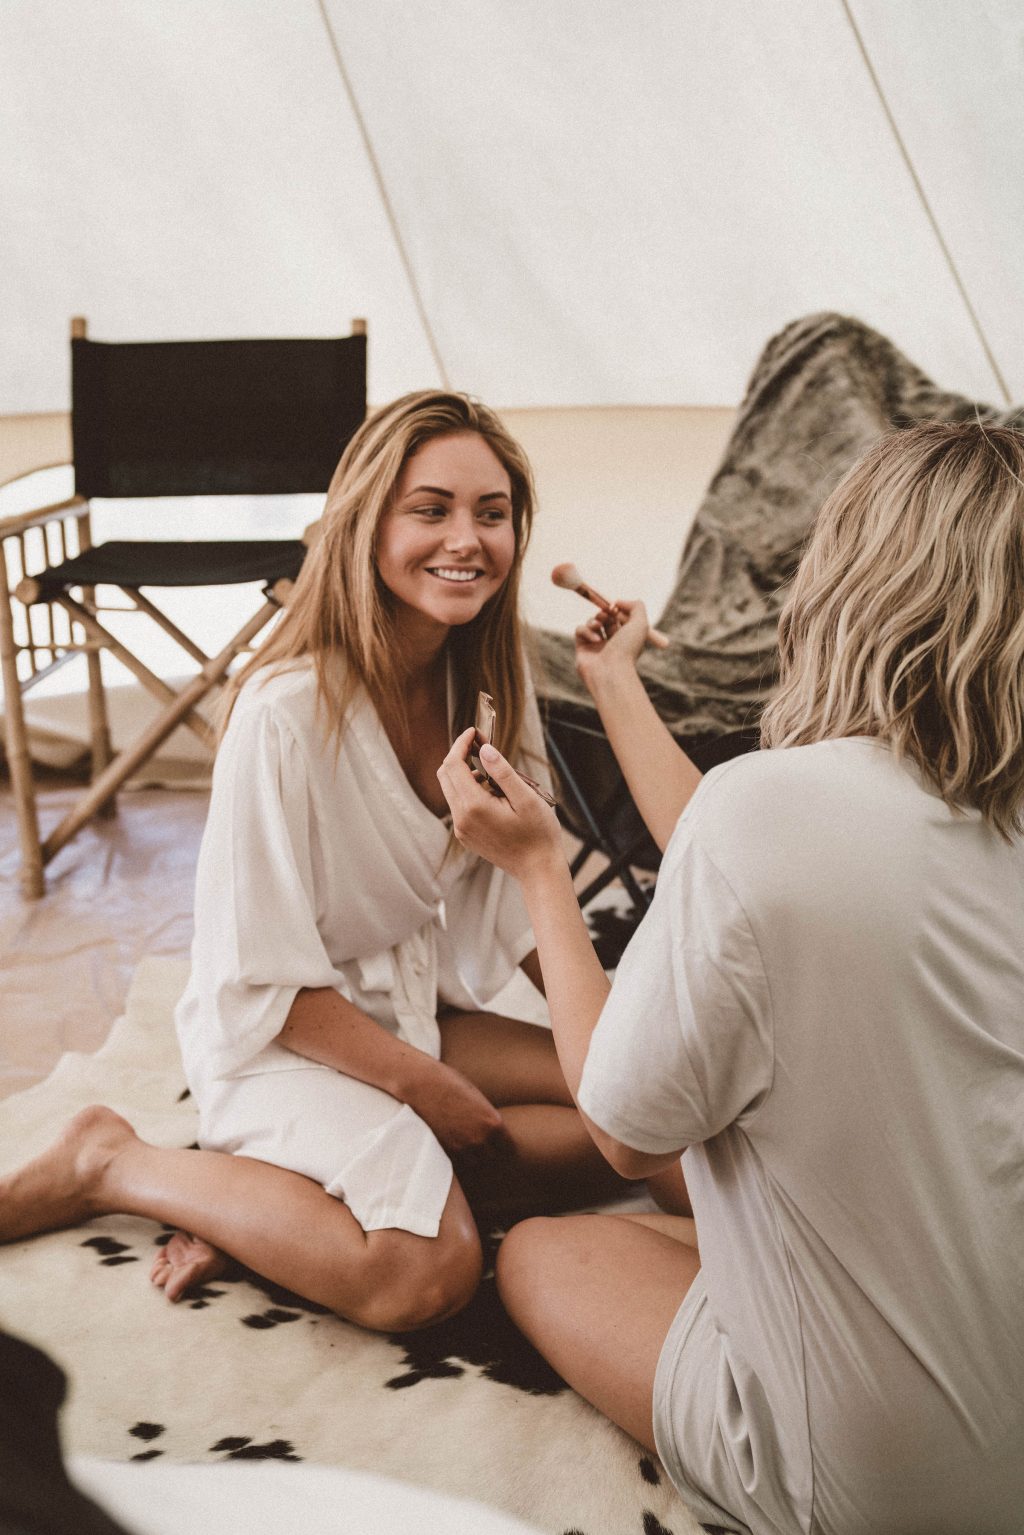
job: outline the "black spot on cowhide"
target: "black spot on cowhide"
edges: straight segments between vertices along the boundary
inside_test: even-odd
[[[205,1309],[212,1300],[218,1298],[228,1292],[206,1285],[198,1285],[190,1288],[188,1293],[190,1298],[188,1304],[190,1309]]]
[[[130,1461],[135,1462],[147,1462],[159,1457],[164,1453],[161,1449],[152,1449],[139,1452],[129,1457]]]
[[[643,1535],[673,1535],[672,1530],[662,1524],[656,1515],[651,1510],[645,1510],[643,1514]]]
[[[435,1326],[417,1332],[389,1334],[390,1340],[404,1349],[405,1373],[394,1376],[384,1384],[393,1391],[406,1388],[427,1379],[446,1379],[464,1373],[457,1361],[480,1368],[485,1378],[536,1395],[556,1395],[568,1389],[566,1384],[517,1329],[499,1299],[493,1275],[493,1257],[501,1237],[497,1233],[489,1239],[487,1273],[473,1300],[463,1311]]]
[[[103,1266],[116,1266],[139,1261],[138,1257],[129,1253],[128,1245],[114,1240],[108,1237],[96,1236],[83,1241],[80,1245],[95,1250]]]
[[[258,1330],[266,1330],[283,1323],[293,1322],[299,1319],[300,1314],[295,1311],[288,1311],[281,1308],[271,1308],[261,1314],[252,1314],[242,1318],[243,1325]]]
[[[191,1095],[188,1086],[178,1095],[176,1102],[180,1103],[189,1099]]]
[[[648,1483],[655,1486],[660,1485],[660,1476],[656,1466],[650,1457],[644,1456],[639,1461],[639,1468],[642,1478]]]
[[[147,1442],[157,1438],[165,1432],[165,1426],[144,1421],[139,1421],[127,1431],[134,1437]]]
[[[271,1459],[298,1462],[304,1458],[296,1454],[291,1442],[279,1439],[256,1445],[249,1437],[237,1436],[230,1436],[221,1439],[210,1447],[212,1453],[225,1453],[228,1460],[250,1460]]]
[[[631,907],[589,906],[584,915],[595,949],[603,968],[610,970],[617,966],[627,945],[635,932],[642,914]]]

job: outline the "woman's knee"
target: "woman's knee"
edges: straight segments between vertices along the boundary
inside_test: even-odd
[[[475,1230],[440,1231],[437,1238],[426,1238],[392,1230],[370,1233],[367,1240],[370,1255],[367,1294],[354,1319],[372,1330],[388,1332],[412,1331],[442,1322],[465,1307],[475,1294],[481,1280],[483,1263],[479,1237]]]
[[[559,1245],[558,1239],[566,1217],[534,1217],[517,1223],[504,1238],[498,1251],[495,1274],[499,1294],[507,1310],[517,1319],[547,1284],[549,1265]]]

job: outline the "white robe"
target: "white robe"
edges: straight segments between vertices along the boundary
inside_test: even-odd
[[[508,876],[450,843],[449,827],[421,802],[408,781],[373,706],[363,694],[351,706],[339,744],[328,740],[317,710],[314,667],[305,662],[283,673],[255,675],[242,689],[216,760],[210,809],[198,862],[191,977],[175,1015],[186,1075],[201,1112],[201,1143],[294,1166],[344,1198],[369,1230],[340,1171],[353,1145],[376,1137],[373,1161],[381,1165],[380,1130],[402,1107],[371,1087],[312,1063],[276,1042],[300,988],[333,988],[409,1044],[439,1057],[438,1004],[482,1009],[535,944],[518,885]],[[258,1150],[251,1143],[268,1103],[284,1103],[282,1073],[303,1073],[291,1083],[292,1140],[303,1117],[294,1099],[320,1073],[315,1093],[331,1092],[331,1114],[350,1141],[333,1145],[323,1166],[273,1144],[261,1128]],[[243,1133],[227,1083],[273,1073],[260,1100],[250,1084]],[[523,746],[543,757],[539,716],[531,693]],[[414,1218],[409,1230],[434,1227],[433,1214]],[[406,1107],[399,1126],[411,1120],[429,1137],[427,1128]],[[399,1196],[393,1192],[386,1205],[390,1220]],[[418,1166],[425,1156],[422,1146],[409,1153]]]

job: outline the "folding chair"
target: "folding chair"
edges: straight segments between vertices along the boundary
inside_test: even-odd
[[[18,817],[23,892],[31,899],[43,895],[45,864],[95,815],[113,813],[118,789],[181,723],[211,747],[214,734],[196,706],[225,680],[229,667],[285,603],[306,551],[304,539],[91,543],[90,499],[324,493],[342,450],[366,415],[366,322],[353,320],[351,336],[324,340],[251,340],[110,344],[87,340],[85,320],[72,321],[72,428],[75,493],[69,500],[0,521],[0,646],[5,702],[6,749]],[[92,783],[56,828],[41,840],[22,699],[25,692],[78,653],[87,657]],[[210,657],[140,589],[229,585],[262,582],[262,607]],[[96,587],[117,586],[136,610],[152,619],[201,669],[177,694],[103,625]],[[161,712],[134,742],[113,756],[100,661],[104,648],[121,661],[162,704]]]
[[[547,750],[560,787],[559,809],[562,822],[581,844],[570,865],[575,881],[594,852],[602,855],[606,865],[576,893],[583,910],[614,880],[620,880],[632,903],[625,920],[631,929],[638,925],[653,898],[653,882],[641,882],[637,873],[657,873],[662,856],[641,818],[596,715],[562,699],[540,697]],[[741,754],[758,749],[760,736],[756,728],[713,735],[675,736],[701,772]]]

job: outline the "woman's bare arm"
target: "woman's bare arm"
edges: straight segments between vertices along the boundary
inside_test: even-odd
[[[396,1037],[333,988],[299,990],[277,1042],[302,1056],[378,1088],[413,1108],[434,1132],[445,1149],[452,1153],[492,1146],[506,1137],[500,1111],[460,1072]]]
[[[636,806],[658,848],[664,851],[682,812],[701,780],[701,773],[674,740],[655,711],[636,669],[636,661],[646,641],[648,621],[643,604],[622,602],[617,605],[627,621],[605,641],[597,619],[581,627],[576,634],[576,666],[595,703],[611,745]]]
[[[456,740],[438,775],[453,813],[453,822],[459,840],[519,879],[538,945],[556,1048],[566,1084],[596,1146],[619,1175],[632,1179],[648,1177],[677,1162],[683,1147],[669,1156],[647,1154],[626,1145],[596,1125],[579,1106],[578,1091],[591,1037],[609,992],[609,983],[595,952],[574,892],[555,815],[521,781],[501,756],[486,765],[507,796],[502,801],[482,792],[465,763],[471,735],[467,732]]]
[[[537,949],[535,948],[523,958],[519,967],[542,995],[546,995],[546,988]]]

